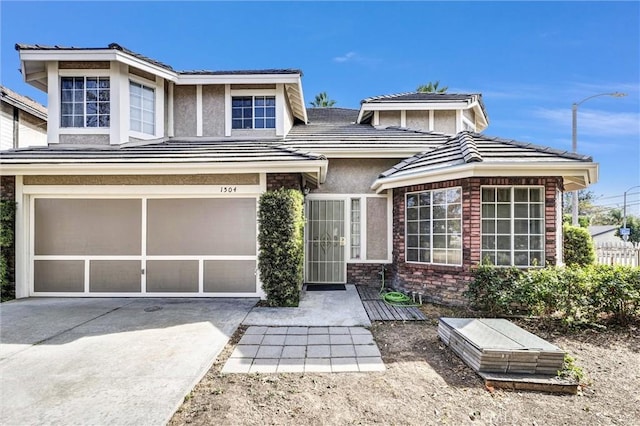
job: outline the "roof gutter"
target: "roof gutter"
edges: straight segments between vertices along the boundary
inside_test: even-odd
[[[371,187],[377,194],[386,190],[400,187],[458,179],[474,177],[529,177],[560,176],[564,179],[565,192],[584,188],[598,181],[598,163],[586,163],[546,162],[544,163],[479,163],[465,164],[443,168],[423,168],[410,173],[397,173],[396,175],[384,178],[378,178]]]

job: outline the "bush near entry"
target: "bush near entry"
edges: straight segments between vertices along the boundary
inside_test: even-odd
[[[611,319],[621,324],[640,320],[640,267],[601,265],[588,265],[583,267],[575,265],[550,267],[526,270],[519,270],[515,268],[500,268],[487,264],[479,265],[475,272],[475,279],[470,285],[466,294],[472,306],[494,316],[516,314],[525,314],[560,319],[564,325],[594,324]]]
[[[14,299],[15,289],[12,281],[11,270],[12,256],[14,237],[14,227],[16,205],[15,201],[3,200],[0,203],[0,296],[2,301]]]
[[[258,216],[260,228],[258,238],[260,247],[259,260],[259,268],[260,276],[269,306],[298,306],[300,294],[303,282],[303,233],[304,224],[303,213],[303,196],[299,191],[290,189],[279,189],[264,193],[260,199]]]

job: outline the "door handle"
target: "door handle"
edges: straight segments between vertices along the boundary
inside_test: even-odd
[[[346,238],[344,237],[340,237],[339,242],[340,246],[345,246],[346,244]]]

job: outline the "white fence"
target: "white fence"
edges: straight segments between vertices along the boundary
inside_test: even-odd
[[[596,263],[600,264],[615,265],[621,265],[636,266],[640,265],[640,243],[622,242],[604,242],[596,244]]]

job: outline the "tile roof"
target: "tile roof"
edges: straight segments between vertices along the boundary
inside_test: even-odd
[[[19,43],[15,45],[16,50],[117,50],[157,66],[176,73],[186,75],[243,75],[266,74],[298,74],[302,75],[302,71],[297,69],[269,69],[247,70],[218,71],[212,70],[199,70],[177,71],[169,65],[138,53],[116,43],[111,43],[106,47],[97,47],[93,48],[81,47],[69,47],[54,45],[56,46],[21,44]]]
[[[267,141],[263,140],[223,141],[212,138],[166,138],[154,141],[134,142],[121,145],[90,146],[72,145],[55,145],[11,150],[0,153],[0,162],[16,164],[69,162],[90,163],[110,163],[117,162],[140,163],[163,162],[170,163],[178,161],[185,162],[235,163],[252,162],[324,160],[321,155],[305,152],[279,144],[280,140]]]
[[[592,162],[591,157],[529,143],[520,142],[501,138],[486,136],[482,134],[465,131],[449,138],[444,144],[431,150],[420,153],[408,158],[381,174],[380,178],[402,175],[427,169],[437,169],[476,162],[497,164],[507,162],[512,163],[573,161]]]
[[[341,152],[348,153],[359,152],[363,154],[376,154],[376,151],[401,152],[405,156],[419,152],[436,148],[448,140],[448,136],[442,133],[416,131],[395,127],[389,127],[385,129],[377,129],[369,125],[357,124],[328,124],[324,123],[316,124],[312,122],[308,125],[298,125],[294,126],[284,140],[284,145],[300,149],[323,153],[331,152],[334,157]]]
[[[307,108],[308,120],[309,120],[308,124],[311,125],[319,124],[332,125],[351,124],[356,122],[358,116],[359,110],[355,109],[340,108],[334,107],[319,107],[317,108]]]
[[[361,103],[406,102],[443,102],[451,101],[449,102],[463,101],[472,102],[475,97],[479,97],[481,94],[461,94],[439,93],[409,92],[401,93],[375,96],[363,99]]]
[[[0,98],[3,101],[15,106],[43,120],[47,120],[47,108],[41,104],[29,98],[0,85]]]

